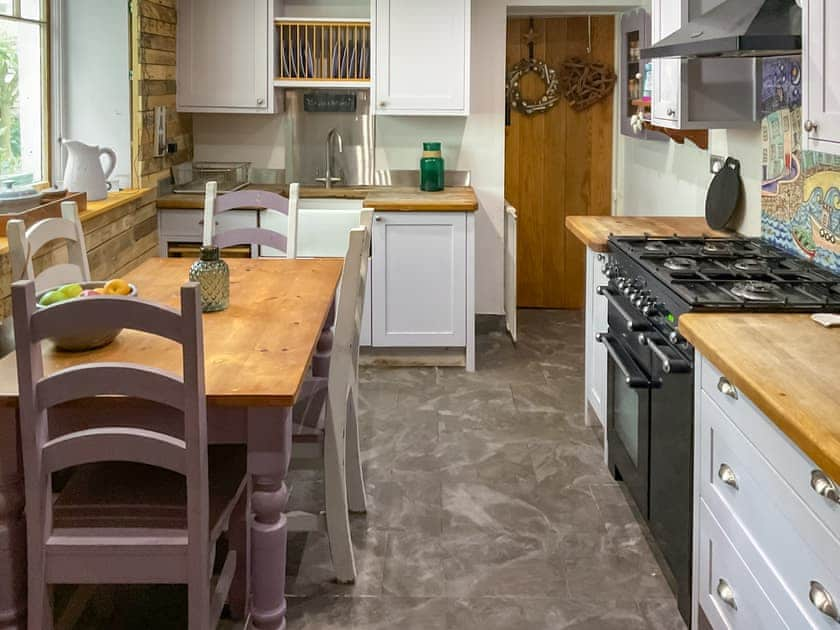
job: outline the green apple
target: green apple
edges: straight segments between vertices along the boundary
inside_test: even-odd
[[[60,290],[52,290],[45,294],[39,301],[40,305],[44,306],[48,306],[68,299],[66,295]]]
[[[65,285],[58,289],[62,294],[68,298],[74,298],[79,296],[83,292],[83,287],[79,284],[75,283]]]

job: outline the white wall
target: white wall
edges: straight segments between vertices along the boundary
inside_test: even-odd
[[[130,67],[130,37],[128,3],[109,0],[62,0],[60,17],[63,46],[60,52],[62,64],[61,72],[62,86],[60,109],[62,116],[60,135],[65,138],[81,141],[88,144],[112,147],[118,155],[114,175],[124,175],[130,178],[131,168],[131,103],[129,73]],[[63,175],[59,169],[58,176]]]

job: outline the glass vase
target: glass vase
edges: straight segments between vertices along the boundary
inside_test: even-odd
[[[201,302],[203,312],[215,312],[225,310],[229,305],[229,268],[226,262],[220,258],[220,251],[218,247],[212,246],[202,246],[199,260],[195,261],[190,268],[189,275],[190,280],[200,284]]]

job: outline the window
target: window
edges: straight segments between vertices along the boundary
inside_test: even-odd
[[[45,0],[0,0],[0,184],[22,185],[40,182],[47,179],[47,156],[46,143],[48,124],[46,109],[47,80],[46,45],[48,34]]]

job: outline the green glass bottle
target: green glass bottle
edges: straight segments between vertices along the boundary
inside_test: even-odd
[[[444,188],[444,162],[441,152],[441,142],[423,142],[423,154],[420,161],[421,187],[422,191],[429,192],[442,191]]]
[[[190,281],[198,282],[200,286],[202,312],[213,312],[225,310],[229,305],[229,268],[226,262],[220,258],[220,251],[218,247],[212,246],[202,246],[200,252],[200,259],[193,263],[189,272]]]

